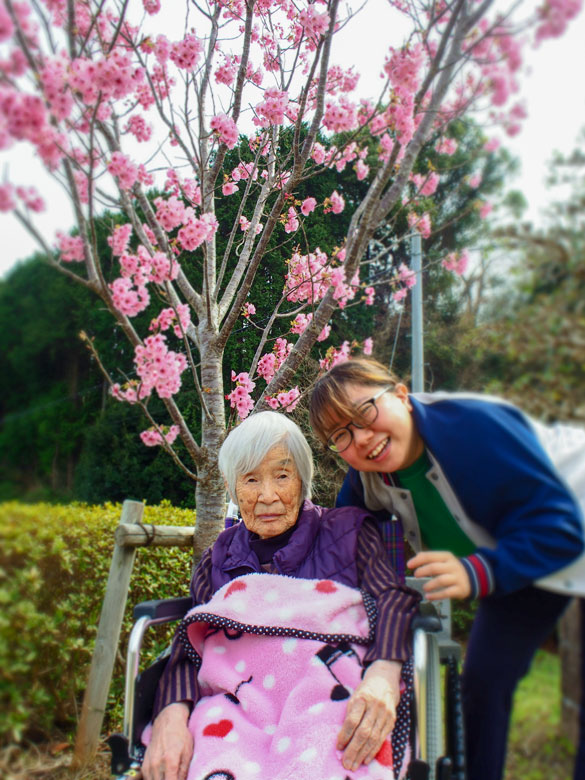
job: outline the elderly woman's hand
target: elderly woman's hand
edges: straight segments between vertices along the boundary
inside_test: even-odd
[[[142,767],[143,780],[185,780],[193,753],[193,738],[187,727],[190,711],[189,706],[181,701],[169,705],[162,710],[154,721],[151,740],[146,751]]]
[[[362,763],[369,764],[379,751],[394,726],[397,708],[400,697],[400,684],[401,664],[391,661],[377,660],[369,666],[361,682],[348,701],[345,720],[338,736],[337,748],[344,751],[342,761],[344,768],[349,771],[355,771]]]

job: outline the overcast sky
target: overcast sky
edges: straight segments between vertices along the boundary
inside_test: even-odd
[[[561,39],[545,41],[537,51],[526,52],[532,73],[524,82],[522,93],[529,115],[520,134],[513,139],[504,138],[504,145],[521,160],[522,169],[519,177],[509,183],[511,188],[522,190],[530,205],[528,216],[537,225],[540,209],[546,204],[547,192],[544,182],[548,161],[555,149],[568,154],[573,149],[579,130],[585,123],[585,17],[583,11]],[[388,28],[381,15],[386,8],[381,0],[369,0],[364,9],[363,36],[357,38],[354,31],[338,41],[333,60],[347,67],[353,62],[362,74],[360,93],[374,95],[380,83],[378,74],[388,40]],[[57,229],[67,231],[74,225],[71,208],[57,185],[49,180],[39,185],[39,168],[31,161],[31,148],[21,144],[13,149],[0,153],[0,163],[3,176],[7,170],[19,184],[37,184],[49,206],[48,213],[39,215],[36,224],[48,240],[52,241]],[[11,214],[1,213],[0,228],[2,239],[2,252],[0,256],[0,276],[19,260],[30,256],[38,247]],[[379,63],[372,58],[372,52],[381,52]]]

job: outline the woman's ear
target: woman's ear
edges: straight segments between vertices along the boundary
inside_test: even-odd
[[[409,393],[408,389],[406,385],[402,383],[398,383],[394,389],[394,393],[399,400],[403,402],[408,410],[410,411],[412,410],[412,406],[409,399]]]

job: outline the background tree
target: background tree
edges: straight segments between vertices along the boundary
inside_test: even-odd
[[[437,4],[392,2],[393,9],[411,23],[404,43],[381,53],[384,85],[378,97],[360,103],[352,96],[357,80],[354,72],[331,63],[332,38],[346,22],[338,1],[293,4],[287,0],[219,0],[203,5],[184,0],[183,34],[174,42],[161,33],[161,0],[143,0],[144,18],[130,18],[128,2],[46,0],[32,4],[4,0],[0,6],[0,39],[5,45],[0,102],[3,143],[27,141],[70,196],[77,219],[77,236],[60,235],[57,254],[35,227],[34,213],[43,207],[38,192],[6,183],[1,187],[0,200],[38,239],[51,265],[99,297],[134,352],[136,379],[126,366],[119,383],[96,349],[94,353],[117,398],[139,405],[152,425],[142,436],[146,443],[162,445],[181,469],[196,482],[199,546],[206,547],[214,538],[223,513],[224,490],[215,459],[226,428],[223,375],[226,346],[242,316],[252,317],[250,296],[259,270],[264,268],[272,240],[288,247],[288,273],[283,291],[263,330],[249,370],[239,372],[230,400],[242,418],[252,409],[253,377],[262,376],[268,383],[257,402],[292,409],[300,391],[291,385],[308,350],[323,333],[334,311],[354,299],[361,288],[358,269],[377,231],[399,205],[406,209],[407,226],[427,235],[431,227],[423,190],[435,172],[422,171],[417,194],[404,200],[405,188],[428,136],[439,133],[438,153],[451,156],[455,149],[449,126],[460,116],[483,103],[513,133],[522,110],[516,104],[505,114],[502,108],[514,90],[521,60],[516,24],[533,29],[535,41],[560,33],[579,7],[570,2],[543,6],[515,19],[492,12],[492,1]],[[342,246],[328,254],[302,243],[302,222],[318,207],[336,218],[347,205],[335,189],[323,199],[297,197],[311,176],[349,164],[369,187],[358,203],[352,203]],[[124,213],[124,224],[115,226],[108,238],[112,254],[106,261],[100,252],[95,220],[104,206]],[[189,376],[202,412],[199,437],[176,397],[184,376]],[[236,147],[246,112],[258,132],[237,166],[225,177],[226,154]],[[235,222],[223,225],[218,219],[220,201],[237,192],[241,198]],[[298,341],[271,340],[273,327],[294,316]],[[156,299],[162,308],[145,333],[135,318]],[[165,196],[151,204],[147,194],[162,166]],[[351,134],[343,146],[319,141],[321,132]],[[152,400],[155,393],[164,404],[164,419]],[[368,155],[370,138],[378,139],[376,153]],[[179,436],[184,450],[172,446]]]

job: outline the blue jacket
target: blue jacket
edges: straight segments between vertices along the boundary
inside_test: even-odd
[[[473,596],[512,592],[562,569],[580,556],[584,550],[583,517],[578,502],[544,448],[532,421],[511,404],[493,398],[460,394],[422,394],[410,395],[415,424],[425,444],[432,466],[427,474],[462,529],[477,546],[475,553],[462,560],[470,577]],[[378,473],[359,473],[350,468],[337,499],[337,506],[354,505],[364,507],[387,519],[390,514],[398,515],[402,522],[406,538],[415,551],[423,548],[410,492],[397,485],[386,486]]]

